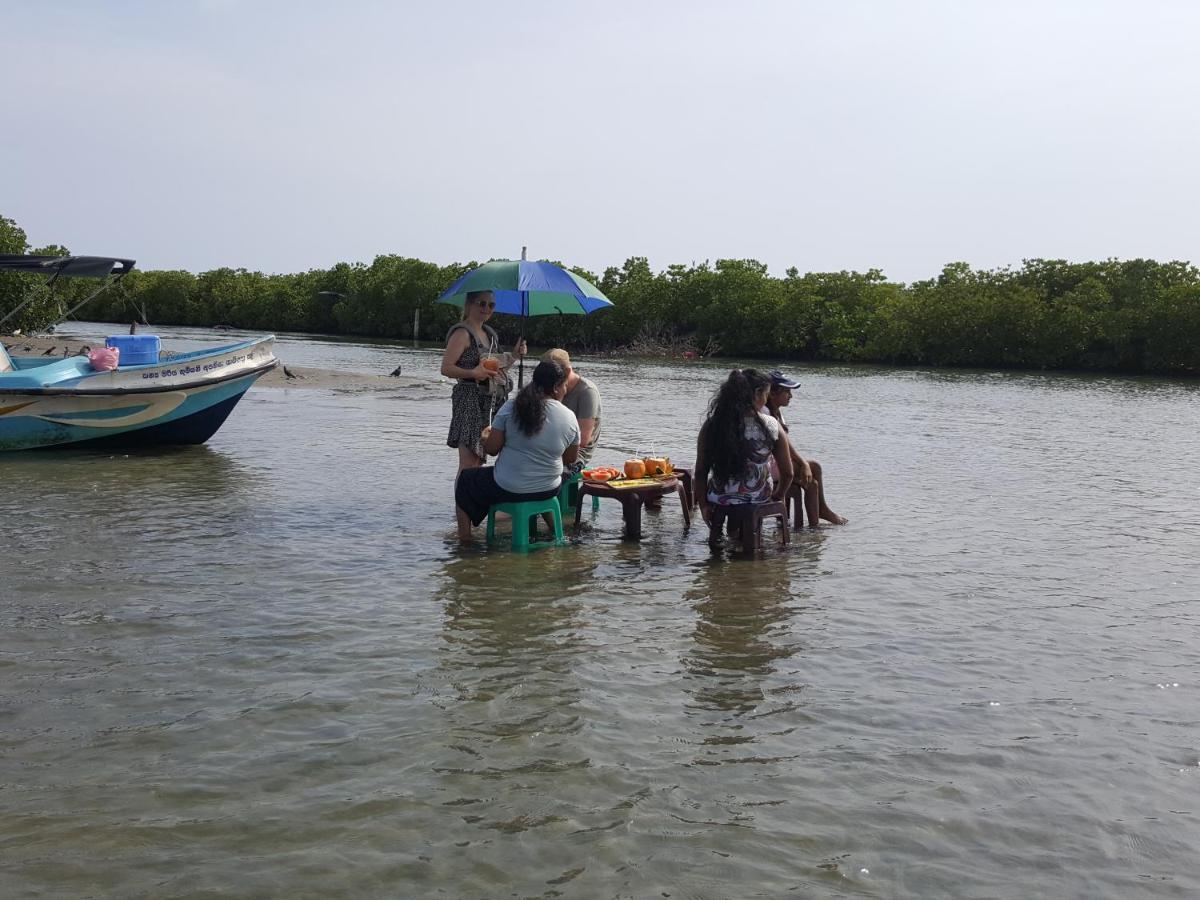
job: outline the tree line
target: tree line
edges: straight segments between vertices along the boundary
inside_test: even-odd
[[[801,274],[794,268],[777,278],[756,260],[726,259],[653,271],[646,258],[635,257],[598,275],[576,267],[574,271],[597,284],[616,305],[592,316],[539,317],[525,320],[501,315],[492,320],[506,343],[523,332],[532,345],[562,345],[597,353],[646,344],[650,334],[667,346],[686,344],[721,355],[927,366],[1084,369],[1171,374],[1200,373],[1200,270],[1189,263],[1140,259],[1084,262],[1030,258],[1017,267],[982,270],[961,262],[946,265],[936,277],[905,284],[887,280],[880,271]],[[442,341],[459,310],[434,301],[453,280],[478,263],[442,265],[402,256],[381,254],[370,263],[348,263],[294,274],[270,274],[226,267],[196,274],[180,270],[135,270],[78,314],[81,318],[126,324],[137,319],[155,325],[228,326],[241,329]],[[74,282],[62,282],[56,298],[40,298],[21,319],[26,331],[45,326],[89,288]],[[0,317],[40,284],[36,278],[5,276],[0,286]],[[0,216],[0,253],[31,252],[17,224]],[[64,247],[40,249],[65,254]]]

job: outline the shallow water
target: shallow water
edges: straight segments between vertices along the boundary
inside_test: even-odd
[[[521,555],[455,546],[450,500],[455,454],[444,446],[450,389],[373,394],[255,388],[208,446],[134,456],[76,452],[4,455],[0,568],[0,883],[4,897],[501,897],[1195,897],[1200,891],[1193,850],[1199,839],[1200,737],[1197,694],[1200,519],[1195,381],[837,368],[804,368],[790,417],[800,445],[826,464],[830,503],[852,523],[808,531],[750,561],[711,555],[698,529],[685,535],[677,507],[647,514],[641,543],[622,541],[619,511],[604,504],[573,545]],[[722,367],[583,360],[605,395],[601,461],[618,462],[635,449],[691,459],[697,424]],[[278,349],[286,363],[436,378],[437,352],[289,338]],[[169,348],[193,348],[214,335],[164,331]]]

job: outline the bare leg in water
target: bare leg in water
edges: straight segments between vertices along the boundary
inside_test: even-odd
[[[466,469],[482,467],[485,461],[478,456],[469,448],[459,445],[458,449],[459,463],[459,473]],[[455,510],[459,541],[464,544],[472,542],[472,525],[466,513],[456,506]]]
[[[809,527],[817,526],[820,520],[824,520],[836,525],[846,524],[849,520],[837,514],[830,509],[825,500],[823,470],[820,463],[810,458],[807,462],[812,472],[812,480],[804,489],[804,504]]]
[[[456,507],[456,517],[459,542],[465,544],[470,544],[473,540],[473,533],[472,524],[467,514],[460,508]]]

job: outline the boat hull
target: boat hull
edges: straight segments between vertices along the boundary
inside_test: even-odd
[[[252,384],[276,364],[269,339],[171,359],[155,364],[59,381],[46,372],[47,382],[38,387],[5,385],[9,378],[0,378],[0,450],[25,450],[58,447],[136,447],[203,443],[213,435]],[[39,373],[33,366],[21,369],[26,384]]]

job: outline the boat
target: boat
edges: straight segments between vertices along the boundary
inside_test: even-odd
[[[210,439],[253,383],[279,363],[273,353],[274,335],[208,349],[124,364],[107,371],[97,371],[84,354],[62,358],[11,356],[0,342],[0,451],[62,447],[137,448],[162,445],[200,444]],[[99,257],[0,256],[0,271],[49,273],[51,282],[60,277],[109,277],[115,281],[132,269],[134,261]]]

